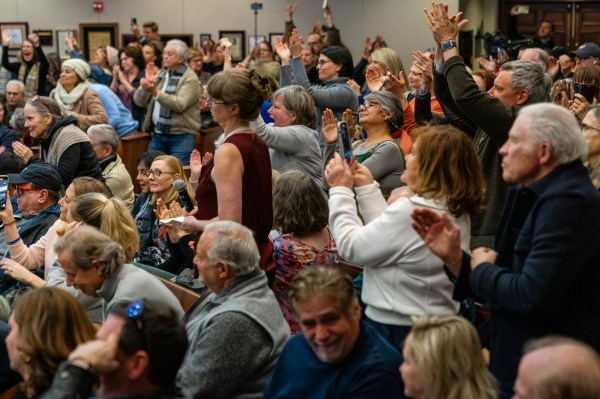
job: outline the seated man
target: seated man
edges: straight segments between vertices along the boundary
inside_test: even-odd
[[[516,398],[521,399],[575,399],[600,398],[600,357],[591,347],[576,340],[555,336],[551,336],[528,342],[525,347],[525,353],[520,362],[515,388]]]
[[[109,188],[114,197],[121,199],[131,210],[134,200],[134,189],[131,177],[121,159],[117,153],[119,142],[119,137],[113,127],[107,124],[92,125],[87,132],[90,138],[90,141],[98,158],[99,163],[106,184]]]
[[[25,86],[23,82],[19,80],[10,80],[6,85],[6,96],[7,114],[6,116],[7,120],[11,118],[13,114],[16,109],[24,107],[25,103]]]
[[[401,354],[372,328],[361,321],[361,311],[350,277],[337,268],[319,266],[303,269],[297,276],[288,290],[288,300],[303,330],[303,334],[294,336],[284,348],[264,393],[264,398],[403,398],[404,386],[398,370],[402,360]]]
[[[259,251],[252,231],[236,222],[220,221],[208,224],[199,240],[194,262],[199,274],[199,278],[207,287],[204,294],[186,315],[186,327],[190,341],[189,350],[178,374],[177,383],[184,397],[197,398],[209,397],[216,398],[238,397],[261,398],[265,384],[289,335],[289,328],[283,317],[273,293],[268,287],[266,274],[259,267]]]
[[[62,363],[54,378],[53,385],[46,394],[48,398],[87,398],[91,396],[93,388],[95,397],[100,398],[126,397],[131,398],[176,398],[174,385],[176,373],[184,357],[188,343],[185,329],[177,312],[172,308],[153,302],[141,300],[130,303],[120,302],[110,310],[108,318],[96,334],[97,339],[78,346],[69,356],[68,361]]]
[[[174,308],[179,315],[183,317],[183,310],[178,300],[165,285],[154,276],[134,265],[125,263],[125,255],[122,247],[105,234],[91,226],[82,225],[71,230],[56,242],[54,247],[58,260],[66,275],[66,286],[73,286],[89,297],[101,297],[103,316],[105,321],[109,311],[113,305],[120,301],[131,301],[143,294],[145,299]]]

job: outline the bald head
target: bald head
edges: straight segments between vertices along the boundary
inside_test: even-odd
[[[515,384],[515,398],[524,399],[552,399],[556,398],[571,399],[598,398],[600,394],[600,359],[597,353],[590,347],[577,341],[564,339],[544,346],[535,348],[527,352],[522,358],[519,366],[517,380]]]

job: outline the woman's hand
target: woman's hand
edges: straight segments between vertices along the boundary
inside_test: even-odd
[[[40,46],[40,40],[38,35],[34,33],[28,35],[28,39],[33,45],[36,48]]]
[[[113,77],[118,80],[123,80],[124,75],[119,65],[117,64],[116,63],[113,67]]]
[[[414,60],[413,65],[422,72],[422,78],[421,89],[425,91],[429,91],[430,85],[433,80],[432,65],[432,60],[427,56],[423,53],[419,51],[413,51],[412,56]]]
[[[351,168],[353,175],[353,179],[354,185],[358,187],[368,185],[374,183],[374,179],[372,174],[369,169],[365,166],[353,160],[351,164]]]
[[[347,81],[347,84],[352,88],[355,93],[357,97],[360,96],[360,87],[355,80],[351,79]]]
[[[366,60],[369,60],[369,56],[370,57],[373,50],[373,45],[370,38],[368,36],[365,40],[365,44],[364,46],[362,58]]]
[[[375,92],[382,89],[385,77],[373,66],[369,66],[366,71],[365,76],[367,85],[371,92]]]
[[[459,32],[468,22],[468,20],[462,18],[463,13],[461,12],[449,17],[447,7],[447,5],[443,3],[437,3],[433,2],[431,10],[425,10],[427,21],[436,43],[441,43],[448,40],[456,40]]]
[[[18,141],[16,141],[12,143],[13,149],[14,154],[22,158],[25,164],[27,164],[30,159],[33,155],[33,153],[31,149]]]
[[[582,95],[577,93],[574,96],[572,104],[570,108],[571,112],[581,121],[584,119],[590,108],[590,105],[586,98]]]
[[[343,186],[348,188],[352,188],[353,180],[353,176],[350,167],[346,161],[336,152],[328,164],[325,171],[325,176],[328,183],[330,187]]]
[[[302,39],[297,28],[294,28],[290,37],[290,48],[291,56],[292,58],[296,58],[301,57],[302,45]]]
[[[282,65],[289,65],[290,60],[291,56],[291,53],[288,46],[285,44],[280,36],[276,36],[278,37],[275,37],[274,47],[275,51],[282,62]]]
[[[328,108],[323,112],[322,121],[322,131],[324,139],[327,144],[332,144],[337,143],[339,138],[338,134],[337,125],[337,119],[331,110]]]
[[[145,72],[145,78],[148,83],[150,83],[155,84],[157,79],[160,72],[160,69],[151,61],[146,65]]]
[[[351,134],[355,132],[355,130],[356,124],[355,124],[353,111],[350,109],[345,110],[342,115],[342,120],[346,122],[348,127],[348,131],[350,135]]]
[[[12,40],[12,36],[7,28],[2,31],[2,44],[3,46],[7,46],[9,45],[11,40]]]
[[[4,272],[6,274],[16,280],[27,283],[30,283],[34,274],[26,268],[18,263],[10,259],[4,259],[1,264],[1,268]]]

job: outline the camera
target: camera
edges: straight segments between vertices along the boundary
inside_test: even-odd
[[[251,10],[256,11],[264,9],[263,8],[263,4],[261,3],[255,2],[250,5],[251,9]]]

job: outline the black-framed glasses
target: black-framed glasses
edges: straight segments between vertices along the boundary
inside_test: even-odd
[[[140,341],[143,349],[147,350],[147,344],[145,334],[144,323],[143,318],[144,304],[144,300],[132,302],[127,309],[129,319],[133,321],[137,331],[140,337]]]
[[[326,63],[330,62],[334,62],[332,60],[328,60],[322,59],[317,62],[317,65],[323,67]]]
[[[174,175],[177,173],[164,171],[150,169],[150,170],[147,171],[147,175],[148,177],[152,175],[153,176],[156,178],[160,178],[162,174],[169,174]]]

